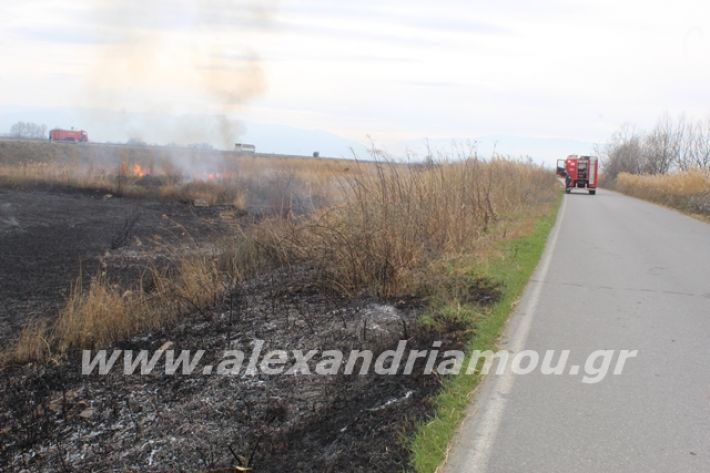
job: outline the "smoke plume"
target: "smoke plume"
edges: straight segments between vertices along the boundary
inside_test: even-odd
[[[82,102],[87,109],[105,109],[124,112],[132,117],[129,121],[118,119],[118,114],[91,117],[87,122],[102,121],[102,127],[121,131],[123,135],[140,141],[183,144],[200,143],[217,144],[227,149],[231,148],[242,130],[238,117],[248,102],[266,91],[266,82],[257,46],[259,33],[270,27],[276,4],[271,0],[162,0],[147,2],[104,0],[97,3],[92,19],[105,33],[105,43],[99,46],[95,65],[89,74]]]

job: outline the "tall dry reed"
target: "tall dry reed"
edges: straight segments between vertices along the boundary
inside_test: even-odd
[[[393,163],[381,163],[375,169],[341,181],[345,197],[344,202],[303,218],[265,222],[260,229],[263,233],[260,239],[267,242],[276,258],[288,264],[305,263],[315,265],[328,283],[343,293],[352,294],[365,290],[382,297],[420,292],[427,283],[427,273],[430,264],[445,255],[468,252],[483,233],[488,232],[499,219],[552,198],[556,190],[554,174],[539,167],[508,160],[481,161],[471,158],[462,161],[425,166],[405,166]]]
[[[614,187],[617,190],[626,194],[679,209],[687,212],[710,215],[710,171],[697,169],[688,171],[668,174],[644,175],[635,175],[627,173],[622,173],[617,176]]]

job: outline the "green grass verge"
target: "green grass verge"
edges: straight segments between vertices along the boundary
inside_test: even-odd
[[[549,233],[554,224],[561,200],[561,196],[542,218],[537,221],[529,234],[516,239],[501,242],[497,255],[470,269],[468,273],[490,278],[501,283],[502,293],[498,302],[486,308],[472,305],[462,305],[456,302],[445,303],[431,309],[444,316],[469,321],[474,335],[467,345],[467,353],[476,350],[494,350],[505,323],[514,306],[521,295],[541,256]],[[480,375],[469,375],[462,373],[447,380],[434,401],[435,414],[428,422],[421,424],[414,434],[411,445],[412,463],[417,473],[433,473],[444,460],[449,444],[464,416],[473,391],[481,379]],[[463,366],[469,365],[467,359]]]

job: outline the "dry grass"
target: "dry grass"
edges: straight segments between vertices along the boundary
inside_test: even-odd
[[[78,171],[70,166],[65,164],[45,162],[23,162],[15,164],[0,164],[0,174],[8,183],[22,183],[45,182],[59,185],[72,186],[83,188],[110,189],[115,186],[115,180],[109,178],[107,172],[99,172],[95,170],[82,170]]]
[[[73,349],[106,346],[135,334],[157,328],[182,316],[214,306],[228,290],[261,270],[277,265],[312,267],[323,285],[347,295],[365,293],[386,298],[415,294],[430,294],[435,281],[441,279],[449,259],[472,254],[484,241],[502,238],[509,222],[522,220],[520,216],[554,200],[559,190],[553,173],[531,164],[499,159],[488,162],[470,158],[431,166],[413,166],[390,163],[327,163],[324,171],[309,162],[300,170],[296,161],[288,161],[281,170],[257,174],[248,193],[228,196],[236,200],[263,198],[280,210],[244,231],[235,231],[234,237],[218,243],[214,252],[186,257],[176,254],[171,258],[175,264],[169,269],[149,272],[150,289],[124,291],[98,276],[86,288],[76,285],[54,324],[32,324],[23,331],[13,357],[18,362],[62,354]],[[205,193],[206,200],[220,189],[192,182],[191,192]],[[300,199],[323,199],[317,203],[303,203]],[[247,158],[248,166],[256,166],[257,158]],[[269,193],[259,194],[260,188],[269,188]],[[308,192],[296,193],[293,189],[304,189]],[[312,160],[321,165],[325,160]]]
[[[14,349],[11,353],[5,353],[1,358],[3,362],[10,360],[23,363],[35,360],[46,359],[52,355],[52,341],[47,322],[43,320],[34,320],[27,324],[22,330]]]
[[[393,164],[382,164],[373,172],[365,172],[341,182],[347,198],[342,203],[301,219],[275,220],[263,223],[257,231],[262,232],[259,238],[270,248],[276,258],[287,264],[309,263],[317,266],[325,283],[350,296],[364,290],[380,297],[392,297],[425,292],[432,279],[431,264],[442,258],[470,252],[483,234],[489,232],[501,220],[522,209],[553,198],[556,191],[554,176],[542,168],[506,160],[484,162],[471,158],[463,161],[422,168],[405,167]]]
[[[228,282],[225,274],[221,272],[217,261],[218,257],[202,257],[182,258],[178,263],[177,267],[165,273],[160,273],[154,270],[152,274],[152,279],[155,286],[155,294],[161,302],[161,307],[169,313],[178,314],[194,311],[199,311],[206,307],[213,306],[224,291]]]
[[[23,329],[13,351],[5,354],[3,361],[22,363],[62,356],[70,350],[103,347],[136,334],[159,328],[185,315],[202,311],[217,304],[227,288],[232,287],[250,277],[264,267],[257,245],[248,236],[241,234],[220,243],[221,252],[213,255],[181,257],[177,260],[177,267],[161,270],[154,268],[147,273],[150,289],[125,290],[116,285],[112,285],[101,275],[92,278],[86,288],[81,282],[81,278],[74,284],[65,304],[53,323],[42,321],[33,321]]]
[[[706,170],[693,170],[669,174],[645,175],[637,175],[622,173],[617,176],[614,188],[626,194],[675,208],[686,212],[708,216],[710,212],[710,173]]]
[[[84,347],[103,346],[115,340],[125,337],[140,326],[141,312],[141,296],[136,296],[131,292],[121,294],[119,289],[109,285],[100,276],[91,281],[89,287],[85,289],[80,282],[74,285],[64,308],[58,317],[54,332],[59,350],[63,351],[73,347]]]

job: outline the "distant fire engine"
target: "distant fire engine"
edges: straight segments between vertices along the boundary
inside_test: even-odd
[[[566,159],[557,161],[557,175],[565,179],[565,189],[566,193],[570,193],[572,188],[587,188],[590,195],[595,195],[598,182],[598,157],[586,156],[569,155]]]
[[[86,131],[82,130],[76,130],[52,129],[49,133],[49,140],[51,141],[70,142],[75,143],[84,142],[88,142],[88,136]]]

